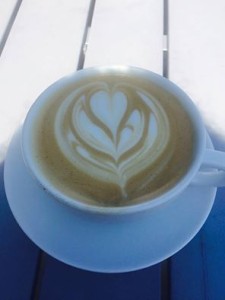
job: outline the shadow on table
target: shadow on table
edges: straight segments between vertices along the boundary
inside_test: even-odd
[[[214,131],[213,129],[209,128],[207,128],[207,130],[209,134],[213,144],[216,150],[225,151],[225,131],[223,134],[218,132],[219,131]]]
[[[4,172],[4,162],[1,162],[0,165],[0,192],[1,194],[4,190],[3,174]]]
[[[30,295],[32,294],[33,286],[37,265],[37,261],[39,250],[27,237],[20,228],[14,218],[9,207],[5,192],[4,183],[4,161],[0,165],[0,287],[1,299],[30,299]]]

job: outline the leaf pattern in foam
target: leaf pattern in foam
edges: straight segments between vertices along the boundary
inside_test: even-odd
[[[166,139],[160,138],[161,142],[159,141],[160,131],[162,136],[168,137],[168,123],[162,108],[158,105],[153,97],[145,93],[139,92],[132,86],[122,86],[122,88],[100,83],[98,89],[95,82],[94,88],[80,90],[79,92],[67,97],[59,110],[57,120],[63,126],[66,119],[69,119],[66,130],[57,130],[59,146],[70,161],[85,172],[92,172],[92,175],[102,180],[106,178],[111,178],[112,182],[121,183],[124,187],[127,180],[145,167],[153,158],[158,156],[159,150],[163,151],[167,143]],[[151,146],[153,149],[154,154],[150,156]],[[158,126],[159,120],[162,120],[162,126]],[[60,124],[57,125],[58,129]]]

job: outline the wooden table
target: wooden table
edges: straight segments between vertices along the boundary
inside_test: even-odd
[[[3,176],[4,159],[8,144],[13,132],[23,119],[30,105],[47,86],[59,78],[78,69],[96,65],[111,64],[128,64],[146,68],[163,75],[175,82],[191,96],[201,111],[216,149],[225,150],[225,41],[225,0],[191,0],[187,1],[171,0],[64,0],[0,0],[0,101],[1,114],[0,123],[0,155],[1,159],[0,200],[0,300],[53,299],[73,299],[77,300],[96,299],[148,300],[161,299],[184,300],[225,300],[225,188],[219,188],[214,206],[206,223],[194,239],[178,253],[160,264],[139,271],[121,274],[102,274],[80,270],[61,263],[43,252],[28,239],[16,223],[9,209],[4,191]]]

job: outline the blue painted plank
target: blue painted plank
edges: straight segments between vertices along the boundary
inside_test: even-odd
[[[170,274],[171,296],[171,300],[205,300],[206,294],[204,280],[205,276],[204,271],[204,260],[202,256],[202,231],[200,231],[192,241],[185,247],[170,259]]]
[[[9,208],[6,198],[3,181],[3,163],[0,167],[0,299],[13,300],[27,300],[31,298],[38,258],[39,250],[25,235],[17,224]]]
[[[182,250],[171,258],[171,299],[176,300],[190,300],[188,299],[197,300],[225,300],[225,188],[223,188],[218,190],[216,200],[212,210],[206,222],[201,230],[195,238]]]
[[[203,255],[205,270],[205,276],[204,280],[206,288],[207,299],[220,300],[225,300],[225,188],[218,190],[217,197],[215,204],[207,223],[203,230],[202,235],[202,239]]]
[[[160,265],[133,272],[114,274],[109,274],[90,272],[78,269],[64,264],[45,254],[44,261],[44,269],[41,288],[39,298],[41,300],[49,299],[60,300],[66,299],[87,300],[99,299],[116,300],[160,300]]]
[[[171,282],[171,299],[174,300],[196,300],[225,300],[225,188],[219,188],[217,192],[217,196],[211,212],[206,222],[201,230],[195,238],[182,250],[171,258],[170,268]],[[224,151],[225,149],[225,141],[221,140],[221,138],[211,131],[211,138],[216,149]]]

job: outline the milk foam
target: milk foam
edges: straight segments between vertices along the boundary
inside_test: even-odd
[[[167,152],[168,145],[171,135],[170,124],[166,113],[163,107],[155,97],[143,89],[127,82],[110,84],[103,81],[98,82],[90,83],[72,91],[60,104],[54,119],[54,134],[57,145],[61,153],[74,167],[103,182],[108,182],[118,185],[121,189],[123,197],[127,198],[127,192],[126,188],[127,182],[147,168],[151,167],[161,156],[163,158],[158,162],[157,169],[159,170],[163,168],[171,155]],[[141,188],[150,183],[154,177],[151,173],[151,176],[146,176],[141,183]]]

